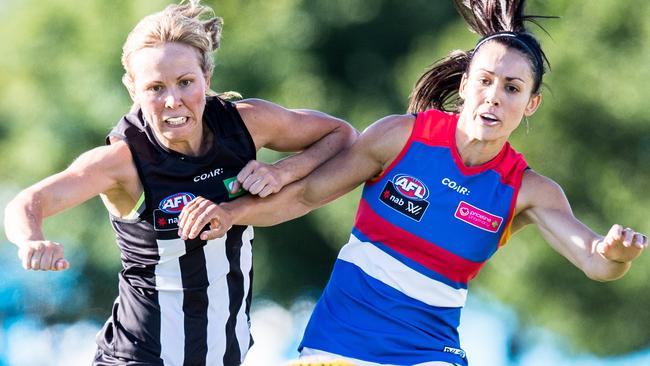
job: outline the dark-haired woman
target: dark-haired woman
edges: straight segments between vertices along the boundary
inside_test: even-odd
[[[474,278],[482,266],[511,235],[527,224],[535,224],[550,245],[593,279],[604,281],[620,278],[647,246],[647,238],[631,229],[615,224],[606,236],[598,235],[574,217],[563,191],[555,182],[529,168],[522,155],[509,146],[508,139],[524,117],[532,115],[541,103],[540,87],[546,60],[538,42],[524,27],[523,0],[497,1],[457,1],[458,8],[473,29],[483,37],[472,51],[453,53],[435,65],[419,80],[410,100],[410,114],[385,117],[367,128],[354,145],[308,176],[270,199],[246,199],[217,206],[200,198],[185,208],[180,218],[181,236],[207,238],[218,235],[232,224],[270,225],[301,215],[351,190],[362,182],[366,182],[350,239],[340,252],[329,282],[315,308],[301,344],[302,356],[326,358],[344,357],[360,365],[467,365],[467,358],[459,343],[458,327],[469,281]],[[459,102],[452,112],[441,111],[453,104],[455,94]],[[210,218],[213,230],[199,233]]]

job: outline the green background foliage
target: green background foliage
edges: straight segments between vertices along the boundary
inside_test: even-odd
[[[223,0],[207,1],[225,21],[222,48],[218,51],[212,86],[217,91],[235,90],[246,96],[267,99],[290,108],[314,108],[344,118],[361,130],[380,117],[404,112],[411,87],[426,67],[453,49],[471,49],[478,38],[461,22],[450,1],[408,0]],[[646,184],[650,177],[650,118],[648,112],[650,69],[650,3],[643,1],[530,0],[529,13],[562,16],[543,23],[550,36],[532,25],[553,65],[545,80],[544,101],[539,111],[513,135],[512,142],[534,169],[556,180],[564,188],[577,216],[602,235],[615,222],[649,233],[650,225],[645,214],[650,202]],[[0,4],[0,194],[3,204],[20,189],[65,167],[83,151],[103,143],[104,136],[131,104],[121,81],[120,49],[129,31],[142,16],[162,8],[167,1],[99,0],[4,0]],[[650,321],[648,284],[650,256],[641,257],[624,279],[610,284],[591,281],[543,242],[535,228],[526,228],[496,255],[472,284],[514,307],[526,323],[544,326],[569,337],[575,346],[599,354],[617,354],[645,348],[650,344]],[[338,248],[348,239],[360,190],[356,190],[331,204],[293,222],[255,231],[255,293],[287,304],[303,294],[316,297],[326,281]],[[87,317],[105,319],[116,292],[116,274],[121,266],[106,212],[98,198],[46,221],[47,238],[63,243],[81,275],[78,290],[90,292],[81,310],[41,308],[52,323]],[[259,159],[273,161],[281,156],[264,150]]]

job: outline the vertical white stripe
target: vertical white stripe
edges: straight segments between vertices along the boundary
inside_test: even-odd
[[[161,357],[165,366],[182,366],[184,359],[184,337],[183,290],[179,257],[185,254],[185,242],[179,238],[174,240],[157,240],[160,261],[155,270],[156,289],[158,290],[158,297],[161,315],[160,333]]]
[[[207,291],[208,301],[209,301],[208,308],[207,349],[206,362],[207,365],[222,366],[224,353],[226,348],[226,338],[225,329],[229,314],[229,301],[227,281],[226,275],[229,271],[229,263],[226,254],[226,236],[207,242],[203,249],[206,261],[206,268],[209,284]]]
[[[246,313],[246,298],[250,290],[250,271],[252,267],[252,245],[251,243],[254,237],[253,226],[248,226],[242,235],[242,244],[240,260],[240,267],[243,274],[243,281],[244,291],[242,304],[237,314],[236,333],[241,353],[241,361],[242,363],[250,345],[250,330],[248,320]]]

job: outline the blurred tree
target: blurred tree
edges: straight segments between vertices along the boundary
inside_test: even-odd
[[[477,39],[459,19],[449,1],[399,0],[223,0],[206,1],[225,21],[222,49],[217,53],[213,89],[239,91],[246,97],[265,98],[289,107],[319,109],[346,119],[360,129],[386,114],[403,113],[412,84],[428,65],[456,48],[471,49]],[[523,125],[512,140],[534,169],[557,180],[565,189],[578,217],[603,234],[616,221],[650,233],[643,209],[650,199],[644,188],[650,172],[644,165],[650,157],[650,118],[645,111],[650,70],[645,64],[650,58],[650,4],[640,0],[588,2],[561,0],[530,0],[530,13],[560,15],[562,19],[542,22],[552,37],[534,27],[554,67],[547,77],[544,104],[530,122],[530,131]],[[8,197],[26,185],[63,168],[82,151],[103,143],[104,136],[131,104],[121,81],[120,48],[132,26],[143,16],[162,8],[168,1],[88,0],[83,2],[67,0],[4,0],[0,5],[0,86],[0,197]],[[550,249],[533,229],[525,229],[494,257],[474,283],[515,307],[527,322],[543,325],[566,335],[579,346],[600,354],[622,353],[647,347],[650,342],[650,313],[643,308],[650,298],[646,283],[650,258],[643,257],[623,281],[604,284],[593,282]],[[255,293],[287,303],[305,293],[317,296],[325,282],[339,246],[347,240],[359,195],[359,189],[304,218],[272,228],[257,229],[255,243]],[[101,320],[107,316],[116,291],[116,273],[121,266],[106,212],[97,199],[47,221],[47,237],[64,243],[68,253],[85,252],[75,264],[87,282],[78,290],[89,289],[84,308],[64,307],[52,321],[91,316]],[[270,161],[280,156],[264,150],[260,159]]]

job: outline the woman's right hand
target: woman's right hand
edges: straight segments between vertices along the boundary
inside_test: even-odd
[[[608,260],[620,263],[630,262],[637,258],[648,247],[648,240],[647,236],[641,233],[637,232],[630,228],[625,228],[621,225],[615,224],[611,228],[606,237],[596,244],[596,251]]]
[[[64,257],[64,250],[62,245],[55,242],[44,240],[32,240],[21,243],[19,246],[18,255],[25,270],[30,270],[57,271],[69,269],[69,263]]]

